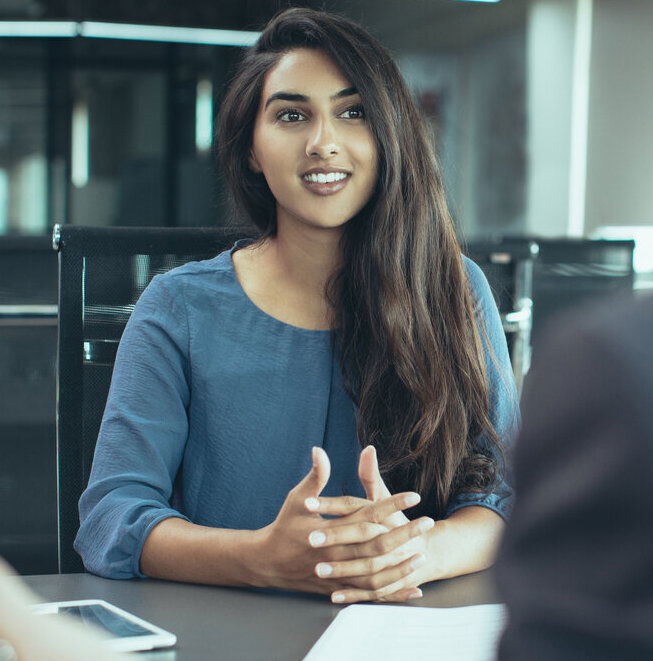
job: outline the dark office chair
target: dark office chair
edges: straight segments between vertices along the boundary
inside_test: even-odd
[[[83,571],[81,559],[73,550],[73,542],[79,526],[78,501],[88,481],[97,437],[105,405],[118,343],[136,301],[153,276],[190,261],[210,258],[231,247],[236,239],[253,235],[251,228],[94,228],[59,225],[54,228],[53,247],[59,254],[59,321],[57,387],[58,545],[59,573]]]
[[[503,239],[493,241],[476,241],[468,243],[465,251],[468,257],[477,263],[487,277],[499,310],[510,353],[513,372],[518,392],[521,393],[524,378],[530,366],[531,347],[533,271],[538,255],[538,243],[529,239]]]

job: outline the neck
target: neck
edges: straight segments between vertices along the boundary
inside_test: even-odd
[[[341,262],[340,240],[341,232],[339,228],[328,229],[304,227],[291,227],[279,223],[276,236],[268,241],[269,259],[278,277],[295,291],[303,291],[306,295],[324,297],[327,283]]]

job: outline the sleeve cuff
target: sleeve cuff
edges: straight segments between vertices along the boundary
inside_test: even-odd
[[[456,511],[465,507],[472,506],[480,506],[492,510],[502,517],[506,522],[512,509],[513,499],[512,493],[507,491],[503,493],[483,493],[473,492],[457,494],[450,502],[446,514],[446,519]]]
[[[165,509],[160,512],[158,516],[153,517],[143,529],[138,547],[133,555],[132,562],[132,571],[134,576],[138,578],[149,578],[140,571],[140,560],[144,543],[152,529],[160,522],[168,518],[178,518],[189,521],[187,517],[176,511],[169,509]]]

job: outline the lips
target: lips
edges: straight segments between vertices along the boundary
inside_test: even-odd
[[[351,173],[345,170],[337,168],[315,168],[304,173],[301,178],[302,184],[310,191],[315,194],[323,196],[337,193],[344,189],[351,177]]]

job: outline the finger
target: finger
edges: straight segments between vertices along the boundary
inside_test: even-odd
[[[378,601],[385,602],[397,602],[402,603],[412,599],[418,599],[424,597],[421,588],[409,587],[400,590],[385,597],[380,598]]]
[[[312,465],[311,469],[305,477],[292,491],[300,498],[302,503],[308,498],[316,498],[321,492],[327,484],[330,474],[330,461],[325,451],[321,448],[317,447],[312,447]]]
[[[401,526],[394,528],[387,533],[377,537],[366,543],[360,544],[356,550],[357,557],[364,558],[383,556],[393,552],[401,547],[412,539],[420,536],[433,528],[435,524],[434,520],[428,517],[424,517],[407,523]]]
[[[361,453],[359,460],[359,477],[364,488],[367,496],[371,500],[377,500],[391,495],[381,476],[378,466],[378,461],[376,451],[373,445],[368,445]]]
[[[420,495],[410,491],[390,496],[376,502],[351,496],[312,498],[306,499],[305,506],[309,511],[327,515],[347,516],[358,513],[357,519],[364,519],[383,524],[387,518],[396,513],[414,506],[420,502]],[[400,521],[400,525],[406,522],[405,518]]]
[[[398,557],[392,553],[381,556],[370,557],[336,562],[331,561],[318,563],[315,567],[315,573],[318,577],[332,579],[363,577],[363,580],[352,582],[351,586],[363,588],[375,588],[391,583],[412,572],[424,563],[424,556],[409,552],[409,557],[403,556]]]
[[[419,494],[412,492],[405,492],[387,497],[369,504],[364,508],[353,514],[353,518],[366,520],[378,523],[384,522],[392,515],[415,506],[421,501]],[[400,521],[401,524],[406,523],[407,519],[403,515]]]
[[[343,604],[349,604],[364,601],[375,601],[374,592],[350,589],[344,589],[339,592],[332,594],[331,598],[334,603]],[[423,594],[420,588],[409,587],[400,590],[383,598],[375,599],[379,602],[396,603],[403,603],[409,600],[422,598]]]
[[[377,588],[351,588],[335,591],[331,596],[332,602],[341,604],[362,601],[396,601],[400,599],[402,595],[410,594],[409,590],[414,590],[418,580],[415,572],[410,572],[393,583]],[[414,593],[416,598],[418,594]]]
[[[370,500],[365,499],[352,496],[340,496],[335,497],[308,498],[305,502],[306,509],[312,512],[316,512],[320,514],[343,516],[352,514],[371,504]]]
[[[308,538],[309,544],[313,547],[328,547],[336,545],[359,544],[366,542],[378,536],[388,532],[388,528],[380,524],[367,521],[359,521],[354,523],[314,530],[310,533]]]
[[[387,586],[396,584],[407,576],[415,576],[414,572],[425,564],[426,560],[423,554],[411,554],[410,557],[399,563],[395,563],[376,573],[360,576],[347,578],[348,587],[369,590],[378,590],[383,589]]]

